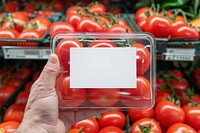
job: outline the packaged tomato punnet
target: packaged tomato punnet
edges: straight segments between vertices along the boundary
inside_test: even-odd
[[[134,108],[146,108],[154,106],[155,96],[155,53],[154,48],[155,42],[154,37],[146,33],[143,34],[131,33],[68,33],[61,32],[54,35],[51,40],[51,45],[52,51],[58,56],[61,66],[65,71],[59,75],[56,81],[56,90],[58,94],[59,102],[59,107],[63,109],[79,109],[86,110],[91,109],[120,108],[125,110],[131,107]]]

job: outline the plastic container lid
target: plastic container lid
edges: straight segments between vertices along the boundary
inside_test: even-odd
[[[151,34],[143,33],[142,34],[136,33],[60,33],[53,36],[51,42],[51,50],[59,56],[60,64],[64,69],[66,71],[59,75],[56,82],[56,88],[59,100],[59,107],[62,109],[81,109],[85,110],[92,109],[119,108],[123,109],[132,108],[148,108],[154,106],[155,96],[155,52],[154,48],[155,44],[155,39]]]

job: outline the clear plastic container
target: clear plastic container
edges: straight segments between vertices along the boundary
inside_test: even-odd
[[[62,109],[81,109],[85,110],[92,109],[99,109],[118,108],[122,109],[133,108],[148,108],[154,106],[155,96],[155,47],[155,39],[151,34],[143,33],[133,33],[129,34],[125,33],[59,33],[52,37],[51,44],[52,51],[58,55],[60,61],[61,67],[63,67],[65,71],[57,79],[56,84],[56,88],[59,99],[59,107]]]

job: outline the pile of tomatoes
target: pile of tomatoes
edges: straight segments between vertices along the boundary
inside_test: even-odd
[[[124,33],[129,32],[129,33],[133,31],[132,30],[131,27],[128,26],[124,20],[119,18],[115,16],[110,13],[106,12],[106,7],[102,4],[95,2],[93,3],[91,3],[87,6],[73,6],[69,7],[66,11],[66,22],[57,22],[52,25],[50,32],[50,36],[53,36],[56,32],[60,32],[64,31],[73,32],[77,31],[80,32],[114,32],[118,33],[120,32]]]
[[[0,29],[0,38],[21,38],[25,39],[38,38],[38,39],[43,37],[50,27],[52,23],[48,18],[44,17],[38,17],[31,19],[30,20],[27,12],[17,11],[18,12],[9,13],[5,15],[1,14],[0,19],[0,24],[1,22]]]
[[[187,21],[184,17],[180,15],[176,15],[172,12],[165,10],[166,11],[157,12],[150,8],[144,7],[136,11],[135,18],[137,24],[140,29],[145,32],[149,32],[153,34],[156,38],[194,38],[198,39],[199,37],[199,21],[192,21],[189,23],[187,23]]]

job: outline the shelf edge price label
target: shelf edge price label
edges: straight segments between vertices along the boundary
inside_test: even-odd
[[[187,48],[189,49],[181,48],[167,48],[167,52],[162,54],[165,55],[165,60],[172,61],[174,60],[179,61],[192,61],[194,60],[195,52],[195,48]]]

